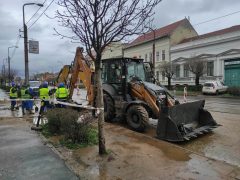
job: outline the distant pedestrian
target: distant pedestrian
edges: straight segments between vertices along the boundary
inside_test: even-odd
[[[187,86],[185,84],[184,89],[184,102],[187,102]]]

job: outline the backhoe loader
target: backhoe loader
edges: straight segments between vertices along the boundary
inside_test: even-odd
[[[157,129],[156,132],[159,139],[175,142],[189,140],[196,137],[201,134],[209,132],[218,125],[209,112],[204,109],[204,100],[188,103],[180,104],[168,91],[165,87],[154,84],[154,79],[150,64],[144,63],[142,59],[128,58],[113,58],[102,60],[102,78],[104,97],[104,115],[106,121],[111,121],[117,117],[126,120],[131,129],[142,132],[148,127],[149,122],[149,118],[158,119]],[[90,68],[88,61],[83,56],[81,48],[77,48],[72,70],[70,92],[71,96],[78,76],[87,90],[89,104],[94,104],[93,76],[94,70]],[[79,76],[79,72],[85,75]]]

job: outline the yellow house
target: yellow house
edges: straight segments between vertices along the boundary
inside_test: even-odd
[[[171,61],[170,57],[170,47],[176,44],[177,44],[184,39],[196,36],[198,35],[197,33],[187,18],[184,19],[176,22],[163,27],[158,29],[152,29],[151,32],[146,33],[138,37],[133,41],[125,46],[123,52],[124,57],[135,57],[144,59],[147,62],[151,62],[154,64],[156,77],[164,84],[166,84],[167,80],[165,77],[160,74],[160,70],[157,68],[161,63],[162,62],[167,61]]]

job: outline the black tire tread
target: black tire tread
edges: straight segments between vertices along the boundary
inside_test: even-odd
[[[133,130],[140,132],[143,132],[146,128],[146,127],[149,123],[149,118],[147,110],[141,105],[133,105],[130,107],[129,108],[127,112],[127,122]],[[131,124],[129,116],[129,112],[134,111],[132,110],[136,110],[139,114],[141,118],[141,122],[139,127],[137,128],[132,127]]]
[[[107,103],[108,111],[109,112],[105,112],[104,110],[104,117],[105,121],[111,122],[115,116],[115,109],[113,101],[109,95],[105,94],[104,95],[104,104],[105,102]]]

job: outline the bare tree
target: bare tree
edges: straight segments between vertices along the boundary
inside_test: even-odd
[[[14,80],[18,73],[18,71],[14,69],[11,69],[10,72],[10,82]],[[9,75],[8,71],[9,70],[5,71],[4,75],[3,73],[3,78],[5,81],[9,81]]]
[[[203,75],[206,71],[206,61],[203,59],[195,58],[192,58],[188,59],[186,63],[188,67],[190,72],[192,72],[195,76],[195,85],[198,86],[199,84],[199,80],[202,75],[203,77]]]
[[[159,64],[160,71],[162,74],[162,75],[168,79],[168,89],[172,88],[171,87],[171,80],[176,71],[176,64],[169,62],[163,62],[160,66]]]
[[[59,20],[61,26],[68,28],[73,32],[74,36],[68,36],[56,30],[57,34],[63,37],[68,37],[75,41],[80,41],[81,44],[84,45],[87,53],[95,62],[95,86],[98,87],[96,91],[96,108],[103,109],[103,95],[101,77],[101,64],[102,54],[106,46],[107,46],[112,42],[117,42],[123,40],[129,36],[142,33],[147,20],[150,20],[153,14],[153,8],[162,0],[103,0],[59,0],[58,3],[62,10],[58,10],[56,16]],[[101,110],[98,116],[99,148],[99,153],[102,154],[106,153],[105,141],[103,129],[104,123],[104,112]],[[95,53],[95,57],[93,54],[93,49]]]

